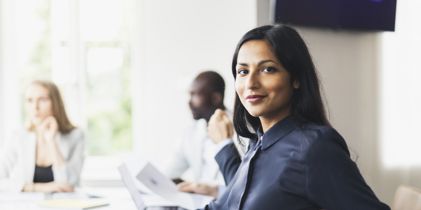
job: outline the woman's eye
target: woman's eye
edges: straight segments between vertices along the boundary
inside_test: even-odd
[[[237,74],[240,75],[244,75],[248,73],[248,70],[240,69],[241,70],[237,70]]]
[[[265,72],[270,72],[268,73],[275,72],[277,69],[273,67],[272,67],[267,67],[262,70]]]

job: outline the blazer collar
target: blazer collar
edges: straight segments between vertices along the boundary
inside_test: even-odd
[[[262,150],[264,150],[268,148],[278,141],[280,140],[292,131],[298,126],[293,118],[294,117],[288,116],[274,125],[265,133],[264,133],[260,130],[257,131],[258,140],[262,140]]]

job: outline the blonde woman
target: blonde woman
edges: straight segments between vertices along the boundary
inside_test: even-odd
[[[25,96],[25,102],[28,119],[26,128],[21,131],[16,133],[4,146],[0,156],[0,191],[48,192],[69,192],[73,191],[75,186],[79,183],[80,175],[84,159],[84,146],[85,142],[83,133],[81,129],[75,127],[69,120],[66,113],[61,95],[56,85],[53,82],[36,80],[32,82],[27,89]]]

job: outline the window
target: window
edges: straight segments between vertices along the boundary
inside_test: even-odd
[[[85,82],[87,119],[88,134],[89,138],[96,141],[89,145],[89,150],[91,154],[96,155],[113,154],[128,151],[131,147],[132,132],[131,129],[131,115],[130,68],[130,51],[128,17],[129,12],[126,11],[128,1],[114,0],[109,1],[95,0],[84,0],[79,2],[81,54],[84,72],[82,76]]]
[[[68,114],[71,119],[76,125],[85,129],[87,142],[87,151],[89,156],[96,156],[93,166],[97,168],[102,156],[119,155],[129,152],[132,148],[132,113],[131,86],[131,59],[132,45],[130,41],[130,24],[133,24],[132,0],[110,0],[106,1],[96,0],[35,0],[31,1],[21,0],[3,0],[2,5],[2,26],[2,58],[2,80],[8,82],[2,85],[2,97],[8,100],[2,108],[6,115],[5,119],[16,119],[12,126],[7,126],[9,122],[2,122],[4,132],[9,132],[14,127],[23,125],[24,113],[22,101],[24,88],[32,79],[51,79],[60,87],[65,101]],[[84,168],[88,170],[99,171],[88,167]],[[86,164],[90,164],[89,157]],[[19,94],[14,91],[9,90],[18,90]]]
[[[382,155],[383,164],[388,168],[421,166],[421,158],[419,158],[419,150],[421,147],[421,140],[419,132],[420,126],[419,119],[421,119],[421,84],[419,81],[421,74],[419,66],[419,51],[421,44],[419,36],[421,33],[421,29],[415,26],[415,20],[419,20],[421,16],[417,9],[421,7],[420,1],[399,1],[397,11],[396,32],[392,33],[386,33],[382,35],[382,59],[381,94],[381,138],[383,140]]]

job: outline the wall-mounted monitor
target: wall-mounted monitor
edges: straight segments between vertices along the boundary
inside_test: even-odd
[[[275,0],[275,22],[295,25],[330,28],[336,29],[357,30],[380,31],[395,31],[396,0]]]

